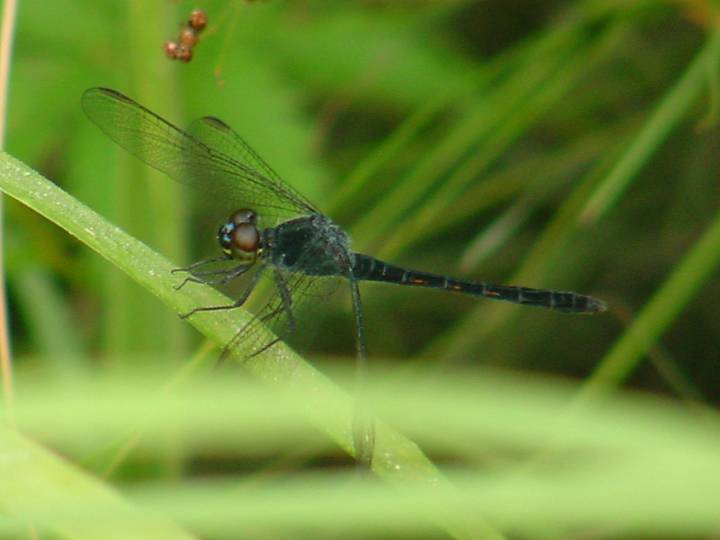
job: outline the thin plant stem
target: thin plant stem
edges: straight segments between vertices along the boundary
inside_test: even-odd
[[[2,22],[0,28],[0,150],[5,149],[5,132],[7,117],[7,110],[10,64],[17,9],[17,0],[6,0],[3,5]],[[0,369],[5,405],[8,412],[8,419],[12,423],[13,386],[12,379],[12,365],[9,332],[7,300],[4,278],[0,284]],[[3,202],[2,195],[0,195],[0,275],[4,276],[3,243]]]

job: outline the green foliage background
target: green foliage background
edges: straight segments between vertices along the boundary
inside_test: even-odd
[[[217,115],[240,132],[281,175],[351,233],[354,248],[409,267],[474,279],[584,292],[607,300],[611,311],[595,317],[571,316],[426,291],[370,284],[363,286],[369,350],[377,380],[401,385],[408,379],[453,388],[458,372],[474,377],[489,367],[569,378],[585,403],[625,386],[665,395],[690,423],[702,418],[708,437],[715,441],[720,322],[717,309],[720,244],[717,113],[720,8],[710,1],[505,1],[308,2],[27,0],[20,5],[11,81],[7,152],[32,167],[90,208],[180,266],[215,251],[214,234],[221,219],[184,189],[116,149],[82,114],[78,98],[88,86],[107,86],[122,91],[180,126],[203,114]],[[100,223],[75,211],[54,209],[29,192],[27,203],[114,262],[114,266],[27,207],[6,198],[5,248],[13,344],[21,388],[62,380],[81,396],[88,373],[134,374],[150,365],[170,381],[195,354],[193,365],[212,365],[215,355],[176,313],[198,304],[167,291],[173,282],[161,263],[142,253],[137,265],[111,230],[113,244],[86,232]],[[284,443],[250,457],[218,440],[198,448],[170,437],[151,451],[127,434],[134,422],[110,435],[85,431],[86,445],[54,432],[58,447],[93,476],[113,470],[100,489],[136,482],[184,482],[215,475],[240,475],[257,484],[294,470],[323,471],[352,462],[319,435],[300,445],[283,425]],[[307,360],[331,375],[353,364],[354,347],[348,294],[303,312]],[[441,443],[426,433],[428,455],[443,466],[496,471],[498,462],[523,467],[544,452],[506,436],[497,447],[480,436],[470,452],[461,435]],[[575,520],[500,520],[457,527],[457,516],[432,519],[440,529],[397,525],[396,535],[498,536],[519,526],[526,536],[564,536],[569,523],[584,530],[606,524],[605,517],[584,514],[567,506]],[[188,65],[167,61],[161,47],[195,6],[205,9],[211,22]],[[319,515],[312,525],[272,532],[281,536],[333,536],[342,526]],[[15,511],[7,493],[1,508],[24,522],[48,523],[54,534],[85,537],[52,519]],[[60,400],[54,414],[28,428],[39,439],[59,417],[70,427],[81,418]],[[201,535],[236,538],[237,523],[211,520],[187,525]],[[239,324],[232,318],[209,319],[203,331],[220,344]],[[507,403],[496,401],[485,412],[515,423],[519,433],[539,420],[507,416]],[[711,525],[685,527],[677,521],[660,531],[681,536],[712,530]],[[386,536],[368,524],[379,509],[368,506],[368,519],[349,528]],[[447,418],[434,418],[426,427],[430,434],[444,431]],[[458,402],[457,414],[471,419],[482,413]],[[688,462],[657,465],[669,477]],[[255,367],[266,380],[278,376],[271,365]],[[243,380],[244,372],[231,366],[221,374]],[[267,537],[262,524],[241,536]],[[577,493],[603,493],[599,486],[581,486]],[[182,528],[181,503],[169,502]],[[47,482],[50,464],[33,470]],[[120,449],[135,443],[142,451],[125,455]],[[29,476],[18,476],[16,489],[31,484]],[[330,436],[347,449],[347,433]],[[358,489],[358,507],[373,499]],[[614,419],[620,423],[627,411],[618,405]],[[235,399],[225,386],[217,399]],[[635,528],[606,533],[632,536]],[[600,494],[587,505],[603,508]],[[92,529],[86,537],[109,537]],[[412,523],[425,523],[419,510]],[[18,419],[25,409],[18,395]]]

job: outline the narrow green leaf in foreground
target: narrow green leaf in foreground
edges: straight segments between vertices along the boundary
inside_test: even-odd
[[[172,540],[196,538],[168,520],[158,518],[156,514],[145,513],[106,485],[13,430],[0,426],[0,508],[5,516],[9,517],[7,525],[20,533],[33,526],[32,516],[37,515],[38,508],[53,509],[67,506],[69,502],[74,501],[72,512],[66,512],[51,519],[42,520],[55,534],[76,540],[122,540],[133,538]],[[112,523],[92,518],[85,507],[83,501],[102,509],[105,514],[113,517]],[[17,518],[17,524],[12,523],[12,518]]]

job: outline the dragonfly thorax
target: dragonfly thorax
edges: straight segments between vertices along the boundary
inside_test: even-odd
[[[346,233],[328,218],[319,214],[315,214],[290,220],[273,227],[262,230],[262,257],[269,263],[283,270],[317,276],[341,276],[348,275],[353,263],[353,255],[349,248],[349,243]]]
[[[218,232],[218,241],[225,254],[236,259],[254,259],[260,248],[260,235],[256,225],[257,219],[255,212],[249,209],[240,209],[231,214],[226,223],[221,226]]]

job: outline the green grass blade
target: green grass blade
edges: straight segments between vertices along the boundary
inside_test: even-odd
[[[558,103],[589,71],[615,51],[625,29],[625,25],[612,22],[594,40],[584,45],[579,37],[566,46],[575,53],[565,58],[561,53],[552,68],[547,78],[533,83],[530,91],[519,84],[520,97],[515,100],[508,100],[509,89],[504,88],[496,94],[496,110],[491,111],[498,116],[492,125],[492,136],[484,139],[469,158],[461,164],[457,170],[441,183],[438,189],[428,200],[412,211],[411,215],[383,241],[381,256],[392,258],[412,243],[422,239],[429,224],[452,207],[454,201],[461,199],[470,184],[507,150],[510,145],[539,122],[545,113]],[[520,71],[516,78],[527,84]]]
[[[34,335],[39,355],[52,361],[50,367],[58,377],[71,377],[89,367],[81,360],[85,352],[84,347],[76,330],[70,322],[70,313],[63,300],[61,292],[46,268],[36,265],[25,269],[15,278],[13,290],[20,300],[23,317]]]
[[[649,349],[676,318],[687,304],[711,276],[720,263],[720,213],[718,213],[713,222],[691,250],[687,254],[637,317],[633,323],[609,351],[588,381],[582,395],[584,399],[596,396],[617,386],[629,375]]]
[[[10,429],[0,425],[0,476],[2,480],[0,490],[0,509],[5,518],[10,518],[3,525],[7,533],[12,532],[19,534],[35,526],[36,520],[42,527],[39,532],[52,531],[55,535],[76,540],[122,540],[133,538],[172,540],[190,539],[195,537],[170,521],[142,511],[105,484],[87,474],[57,455]],[[91,503],[113,518],[111,522],[91,518],[82,502]],[[49,509],[66,506],[71,501],[75,502],[68,511],[48,519],[44,515]]]
[[[616,394],[596,406],[567,411],[578,388],[572,383],[491,370],[427,377],[417,375],[390,382],[384,371],[369,395],[377,413],[431,448],[454,456],[453,466],[446,466],[453,489],[410,477],[400,484],[365,481],[335,470],[284,474],[280,482],[261,477],[188,478],[171,484],[148,481],[126,488],[128,497],[139,505],[191,525],[198,533],[225,536],[238,522],[265,530],[276,525],[285,531],[314,526],[343,530],[380,530],[425,531],[432,527],[433,517],[447,512],[461,521],[464,517],[482,515],[511,529],[524,528],[532,538],[541,517],[543,523],[587,529],[609,523],[653,536],[671,531],[712,531],[716,526],[715,480],[720,470],[720,416],[708,408],[688,409],[684,403],[648,396]],[[139,416],[153,435],[140,442],[145,452],[162,449],[165,438],[175,435],[180,447],[190,451],[262,451],[269,445],[287,446],[314,434],[298,424],[299,404],[305,401],[306,387],[277,391],[246,377],[197,377],[192,385],[165,393],[153,391],[164,382],[163,374],[140,369],[123,377],[80,377],[68,384],[39,380],[34,372],[18,379],[17,419],[22,428],[55,442],[69,454],[132,427]],[[76,500],[28,503],[28,513],[41,519],[72,511]],[[102,506],[82,498],[83,520],[116,519]],[[544,452],[542,460],[530,459],[538,449]],[[342,374],[350,380],[350,366]]]
[[[668,91],[640,132],[605,178],[598,186],[578,217],[579,221],[584,224],[596,223],[615,204],[653,154],[659,150],[663,142],[674,128],[684,119],[687,112],[710,83],[712,73],[720,60],[720,30],[715,30],[709,35],[705,44],[675,86]]]

